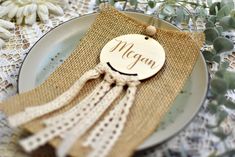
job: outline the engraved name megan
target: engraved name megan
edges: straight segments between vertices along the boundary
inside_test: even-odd
[[[143,56],[144,55],[139,53],[135,51],[134,52],[134,48],[135,44],[133,43],[129,43],[125,41],[115,39],[115,41],[118,43],[112,48],[111,48],[110,52],[114,52],[121,53],[122,55],[122,59],[130,59],[131,61],[131,63],[126,67],[129,69],[133,69],[137,64],[141,63],[146,65],[152,69],[154,69],[158,67],[158,65],[156,65],[156,61],[153,60],[147,57]]]

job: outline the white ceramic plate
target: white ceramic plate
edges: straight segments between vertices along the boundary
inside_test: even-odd
[[[55,28],[48,33],[39,40],[33,47],[29,53],[24,61],[20,71],[18,83],[18,89],[19,93],[21,93],[32,89],[43,82],[69,55],[73,50],[79,41],[83,36],[87,30],[94,21],[97,14],[93,14],[73,19]],[[195,115],[198,111],[204,100],[207,92],[208,80],[208,75],[206,65],[202,56],[200,55],[191,75],[181,93],[177,97],[170,111],[166,115],[162,121],[160,127],[136,150],[142,150],[149,147],[156,145],[166,140],[171,137],[177,133],[190,122]],[[155,19],[157,25],[161,28],[174,30],[178,30],[175,26],[163,21]],[[133,17],[143,21],[147,23],[151,20],[151,17],[143,14],[135,13],[126,13]]]

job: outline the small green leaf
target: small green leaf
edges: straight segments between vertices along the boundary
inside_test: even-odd
[[[209,6],[211,6],[213,4],[212,1],[213,0],[207,0],[208,7]]]
[[[210,153],[208,157],[217,157],[216,153],[217,155],[217,152],[215,151],[211,153],[211,155]]]
[[[207,17],[206,9],[202,7],[197,7],[195,11],[198,16],[201,17]]]
[[[215,15],[211,15],[208,20],[214,23],[215,25],[216,21],[216,16]]]
[[[219,78],[223,78],[224,76],[225,71],[223,70],[219,70],[215,72],[215,76]]]
[[[166,5],[163,10],[163,13],[169,16],[173,15],[174,13],[175,15],[175,11],[174,8],[170,5]]]
[[[101,0],[96,0],[96,4],[99,5],[101,2]]]
[[[217,115],[217,126],[218,126],[227,118],[228,114],[228,113],[224,111],[220,111]]]
[[[222,62],[220,66],[220,69],[225,70],[229,67],[229,62],[225,61],[226,62]]]
[[[149,2],[148,0],[148,5],[150,8],[154,8],[156,6],[156,2],[154,0],[150,0]]]
[[[221,26],[216,26],[217,31],[218,31],[220,36],[221,36],[223,31],[223,27]]]
[[[220,53],[233,50],[234,46],[233,42],[230,40],[226,38],[222,37],[219,37],[215,39],[213,43],[214,48],[218,54],[219,53]]]
[[[177,8],[176,11],[176,16],[177,14],[176,19],[176,21],[180,23],[184,20],[184,15],[185,17],[183,8],[179,7],[181,8]]]
[[[229,136],[222,131],[216,131],[212,133],[223,141]]]
[[[231,149],[233,150],[229,150],[215,157],[233,157],[235,153],[235,149]]]
[[[210,45],[213,44],[214,40],[219,36],[219,34],[217,30],[213,28],[208,28],[204,31],[206,38],[206,43]]]
[[[218,10],[220,10],[220,2],[216,2],[212,4],[209,9],[210,15],[216,15]]]
[[[226,100],[224,104],[224,106],[225,106],[230,109],[235,109],[235,103],[230,100]]]
[[[225,30],[234,29],[235,27],[235,18],[234,18],[230,16],[226,16],[226,17],[221,18],[219,22],[219,23],[223,28]]]
[[[213,61],[213,59],[215,55],[216,54],[214,54],[209,51],[203,51],[202,53],[205,59],[205,60],[211,62],[209,61]]]
[[[130,0],[129,3],[130,1],[130,5],[132,5],[132,6],[137,4],[139,2],[136,0]]]
[[[228,85],[228,89],[232,89],[231,90],[235,89],[235,73],[234,72],[226,71],[224,74],[224,79],[227,81]]]
[[[110,5],[114,6],[115,2],[115,0],[108,0]]]
[[[234,4],[233,0],[222,0],[221,3],[222,8],[224,6],[229,6],[230,8],[234,8]]]
[[[228,88],[228,85],[226,81],[220,78],[216,78],[212,80],[211,83],[211,91],[213,94],[217,94],[222,95],[226,93]]]
[[[166,19],[167,17],[165,14],[161,13],[159,15],[160,20],[161,19]]]
[[[233,18],[235,18],[235,10],[234,9],[230,12],[230,16]]]
[[[211,21],[209,20],[206,24],[206,28],[214,27],[216,25]]]
[[[215,55],[212,60],[213,61],[217,63],[220,63],[221,59],[222,58],[218,55]]]
[[[206,127],[209,129],[213,129],[217,127],[217,125],[206,124]]]
[[[226,101],[226,99],[224,95],[218,95],[216,99],[219,105],[221,105],[225,103]]]
[[[209,103],[207,107],[208,111],[212,114],[215,114],[217,112],[217,108],[218,106],[217,105],[213,103]]]
[[[226,5],[222,7],[217,14],[217,18],[220,19],[223,17],[228,16],[229,15],[231,10],[230,6]]]

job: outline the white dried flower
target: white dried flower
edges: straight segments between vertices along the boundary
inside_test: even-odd
[[[21,24],[23,23],[31,25],[35,23],[38,16],[41,21],[46,22],[49,18],[49,14],[62,15],[64,14],[62,7],[66,6],[67,2],[66,0],[0,0],[1,4],[0,5],[0,18],[3,17],[1,18],[9,19],[16,18],[16,22],[17,24]]]
[[[11,29],[14,29],[15,25],[12,23],[11,22],[0,19],[0,47],[3,47],[5,44],[5,40],[7,40],[13,35],[7,30]]]

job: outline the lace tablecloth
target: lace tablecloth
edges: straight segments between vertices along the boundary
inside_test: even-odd
[[[208,156],[217,152],[222,153],[235,148],[235,133],[233,128],[235,125],[235,112],[225,109],[229,113],[228,117],[221,125],[224,131],[231,132],[230,136],[226,140],[222,141],[211,132],[211,130],[207,129],[206,125],[215,123],[215,116],[210,114],[207,110],[207,103],[205,103],[198,114],[188,126],[176,136],[157,147],[135,154],[135,156],[142,157],[175,157],[180,156],[184,157],[193,156]],[[32,26],[17,26],[12,32],[14,35],[7,44],[5,48],[0,49],[0,100],[2,101],[11,96],[16,94],[17,80],[19,69],[30,48],[41,36],[57,25],[70,19],[76,17],[93,12],[97,9],[95,4],[95,0],[69,0],[69,8],[62,17],[51,17],[51,20],[47,24],[37,23]],[[24,154],[19,148],[16,142],[18,137],[17,132],[13,132],[9,127],[6,122],[4,114],[0,112],[0,157],[27,157],[28,155]],[[230,61],[230,69],[232,70],[235,65],[235,52],[234,54],[225,57],[225,59]],[[235,41],[235,34],[229,31],[226,35]],[[228,97],[235,98],[235,94],[231,92]]]

